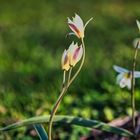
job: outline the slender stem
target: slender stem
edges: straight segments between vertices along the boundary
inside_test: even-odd
[[[64,95],[66,88],[65,82],[66,80],[66,71],[64,71],[63,76],[62,89],[62,90],[53,108],[51,113],[48,127],[48,136],[49,140],[51,140],[52,131],[52,127],[53,119],[57,110],[58,107],[60,103],[62,98]]]
[[[63,74],[63,78],[62,89],[65,85],[66,77],[66,71],[64,70]]]
[[[84,63],[85,59],[85,46],[83,38],[81,39],[83,50],[83,55],[81,63],[78,70],[77,71],[74,75],[69,82],[67,86],[69,87],[71,84],[75,79],[79,73]]]
[[[81,40],[83,48],[83,55],[81,63],[78,69],[71,79],[69,79],[71,76],[71,70],[73,69],[71,69],[69,74],[68,81],[67,85],[63,84],[66,86],[63,86],[62,90],[53,108],[51,114],[49,122],[48,131],[48,136],[49,140],[53,139],[52,138],[52,125],[54,117],[61,102],[64,96],[67,91],[68,88],[72,83],[75,79],[79,73],[84,63],[85,57],[85,46],[84,41],[82,38]]]
[[[60,103],[63,98],[64,94],[65,96],[66,87],[66,85],[62,90],[59,97],[56,102],[52,110],[49,122],[48,134],[49,140],[51,140],[51,136],[52,138],[51,134],[52,136],[52,125],[54,117],[58,108]]]
[[[135,121],[135,90],[134,85],[135,87],[135,81],[134,74],[136,66],[136,60],[138,52],[139,40],[138,42],[135,49],[133,60],[132,74],[132,78],[131,83],[132,84],[131,87],[131,97],[132,111],[132,120],[133,130],[135,133],[135,124],[136,126]]]
[[[70,81],[72,71],[72,67],[70,67],[68,78],[68,84]]]

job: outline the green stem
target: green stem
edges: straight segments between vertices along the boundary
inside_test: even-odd
[[[66,71],[64,69],[63,76],[62,89],[65,85],[66,77]]]
[[[49,122],[48,133],[49,140],[51,140],[51,139],[52,135],[51,137],[52,133],[52,125],[54,117],[58,108],[61,101],[62,100],[66,90],[66,85],[62,90],[59,97],[56,102],[52,110]]]
[[[70,81],[72,71],[72,67],[70,67],[68,78],[68,84]]]
[[[134,74],[136,66],[136,60],[138,52],[138,50],[139,42],[138,42],[135,49],[133,60],[132,74],[132,78],[131,83],[132,84],[131,87],[131,97],[132,111],[132,120],[133,130],[135,133],[135,124],[136,126],[135,121],[135,90],[134,85],[135,87],[135,81]]]
[[[85,60],[85,46],[83,38],[81,39],[83,50],[83,55],[81,63],[78,70],[77,71],[73,77],[72,77],[67,86],[69,87],[71,84],[75,79],[79,73],[80,72]]]
[[[62,89],[62,90],[53,108],[51,113],[49,122],[48,131],[48,136],[49,140],[51,140],[51,132],[52,134],[51,130],[52,132],[52,127],[53,119],[57,110],[57,109],[64,94],[66,89],[65,80],[66,82],[66,71],[64,70],[63,76]]]
[[[71,76],[71,70],[73,69],[71,69],[69,74],[68,81],[67,85],[63,86],[62,90],[53,108],[51,113],[49,122],[48,131],[48,136],[49,140],[53,139],[52,138],[52,125],[54,117],[61,102],[64,96],[67,91],[68,88],[72,83],[75,79],[79,73],[84,63],[85,57],[85,48],[84,41],[82,38],[81,40],[83,48],[83,55],[81,63],[79,67],[79,68],[71,79],[69,79]]]

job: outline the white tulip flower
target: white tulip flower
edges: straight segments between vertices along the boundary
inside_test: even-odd
[[[132,71],[126,69],[119,66],[114,65],[113,67],[115,71],[119,73],[117,77],[117,81],[116,79],[117,85],[118,83],[121,88],[128,87],[126,88],[131,89],[132,83],[131,85],[132,75]],[[134,71],[134,78],[140,78],[140,72],[138,71]]]

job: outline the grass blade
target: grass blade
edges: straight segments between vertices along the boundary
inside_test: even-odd
[[[99,129],[99,130],[113,133],[123,136],[131,138],[134,138],[134,134],[124,129],[117,127],[111,126],[105,123],[99,121],[86,119],[80,118],[79,117],[67,116],[56,115],[54,118],[54,123],[61,123],[61,125],[63,124],[76,125],[84,127]],[[7,126],[6,127],[0,128],[0,131],[7,131],[18,128],[24,126],[35,124],[44,123],[48,123],[50,116],[37,116],[39,117],[35,117],[24,120]]]
[[[34,124],[34,127],[40,139],[41,140],[48,140],[48,137],[46,132],[42,124]]]

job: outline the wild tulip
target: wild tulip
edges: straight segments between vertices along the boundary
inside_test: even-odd
[[[130,71],[124,68],[114,65],[113,67],[115,71],[119,73],[117,77],[117,81],[116,79],[117,83],[118,84],[119,84],[121,88],[127,87],[129,89],[131,89],[132,84],[131,86],[132,82],[131,84],[132,76],[132,71]],[[140,72],[138,71],[134,71],[134,78],[140,78]]]
[[[84,34],[85,28],[92,18],[86,22],[86,23],[84,26],[82,19],[76,13],[75,16],[71,21],[68,17],[68,22],[69,26],[73,32],[70,34],[75,34],[77,37],[81,39],[81,41],[82,45],[78,46],[78,44],[73,42],[70,45],[68,49],[69,50],[64,50],[61,61],[62,69],[64,70],[63,72],[63,76],[62,89],[60,94],[52,110],[49,121],[48,132],[48,139],[51,140],[52,134],[52,126],[54,118],[55,115],[62,100],[69,87],[72,83],[77,77],[84,63],[85,57],[85,48],[84,39]],[[72,73],[72,71],[73,67],[81,60],[81,65],[80,63],[79,67],[75,73]],[[68,71],[68,76],[66,72],[66,71]],[[82,61],[81,59],[82,57]]]
[[[83,21],[79,15],[75,14],[75,17],[73,17],[72,21],[69,17],[68,20],[68,24],[70,28],[73,32],[72,35],[73,33],[79,38],[84,38],[84,32],[87,25],[92,19],[92,18],[86,22],[85,26],[83,22]]]

